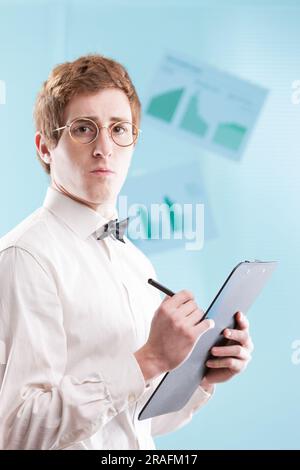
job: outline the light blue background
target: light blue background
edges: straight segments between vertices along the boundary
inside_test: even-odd
[[[132,170],[165,168],[175,164],[199,160],[220,236],[207,242],[201,252],[173,251],[151,256],[160,280],[174,290],[188,288],[194,291],[200,304],[205,308],[232,267],[242,259],[279,259],[280,267],[250,313],[255,350],[253,359],[247,371],[230,382],[218,386],[214,398],[198,413],[190,424],[176,433],[157,439],[158,448],[170,449],[299,448],[299,421],[300,417],[299,382],[300,367],[291,363],[291,341],[300,338],[299,279],[300,257],[299,231],[300,169],[300,105],[291,104],[292,82],[300,77],[300,9],[298,1],[165,1],[61,1],[2,1],[0,5],[0,79],[6,81],[7,103],[0,106],[0,180],[1,236],[42,204],[48,179],[36,160],[33,141],[32,109],[36,93],[54,65],[90,52],[99,52],[114,58],[126,66],[142,99],[146,96],[149,84],[165,50],[170,49],[185,53],[270,89],[268,97],[244,156],[239,163],[205,151],[189,143],[161,133],[159,129],[147,126],[136,150]]]

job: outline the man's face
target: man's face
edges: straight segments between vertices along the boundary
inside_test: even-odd
[[[114,206],[118,195],[126,178],[133,151],[133,145],[129,147],[121,147],[114,143],[107,129],[102,127],[96,140],[89,144],[80,144],[71,139],[67,128],[62,131],[58,144],[54,149],[49,151],[51,158],[51,172],[52,186],[97,210],[102,205]],[[94,94],[75,96],[66,107],[64,115],[64,124],[68,124],[78,117],[91,117],[100,126],[108,126],[118,121],[127,121],[132,122],[131,108],[127,97],[124,92],[115,88],[101,90]],[[101,168],[111,169],[112,173],[92,173],[92,171]]]

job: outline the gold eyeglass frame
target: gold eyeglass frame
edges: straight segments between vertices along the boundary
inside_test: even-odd
[[[108,130],[110,137],[115,144],[121,147],[128,147],[136,143],[140,133],[143,131],[140,129],[134,124],[129,121],[119,121],[115,123],[114,123],[110,126],[100,126],[93,120],[89,118],[82,117],[78,117],[74,119],[70,123],[58,128],[54,129],[53,132],[56,132],[68,128],[69,134],[71,139],[78,144],[84,145],[88,145],[96,141],[102,128],[106,128]],[[97,133],[95,137],[90,142],[86,143],[80,142],[73,137],[71,133],[71,128],[75,121],[76,122],[81,120],[88,121],[95,125],[97,130]],[[133,130],[136,130],[136,137],[134,141],[132,143],[125,145],[118,144],[114,139],[112,135],[112,130],[113,128],[122,123],[127,123],[133,126]]]

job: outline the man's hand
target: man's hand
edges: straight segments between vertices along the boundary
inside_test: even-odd
[[[201,335],[214,326],[213,320],[207,319],[200,321],[203,317],[204,313],[202,309],[198,307],[193,294],[187,290],[181,290],[172,297],[166,296],[159,307],[156,311],[152,320],[150,332],[147,342],[142,348],[135,352],[135,356],[143,373],[145,380],[150,380],[163,373],[172,370],[182,363],[190,354],[196,342]]]
[[[236,329],[225,329],[223,333],[224,337],[230,340],[228,342],[225,346],[212,347],[211,353],[214,358],[211,358],[205,363],[209,369],[201,382],[201,387],[210,392],[212,389],[213,384],[224,382],[230,379],[237,374],[245,370],[251,358],[251,354],[254,348],[249,332],[249,322],[245,315],[241,312],[237,312],[235,316],[236,322]]]

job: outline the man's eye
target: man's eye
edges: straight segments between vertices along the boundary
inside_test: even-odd
[[[86,126],[81,126],[77,128],[76,127],[75,132],[82,133],[92,132],[92,129]]]
[[[124,127],[120,126],[115,126],[113,129],[114,132],[118,134],[122,134],[127,131],[126,130]]]

